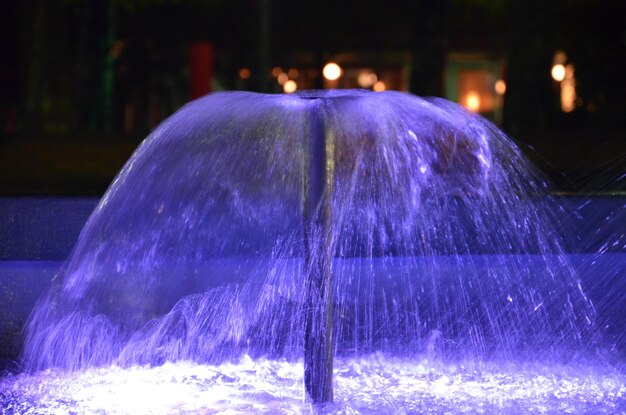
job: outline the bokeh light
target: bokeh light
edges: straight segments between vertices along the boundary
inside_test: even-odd
[[[289,78],[287,73],[282,72],[277,76],[277,80],[278,84],[283,85],[287,82]]]
[[[575,110],[577,98],[576,87],[576,82],[574,74],[574,65],[569,64],[564,67],[563,76],[561,84],[561,108],[563,112],[571,112]]]
[[[552,77],[555,81],[560,82],[565,78],[565,68],[563,64],[554,64],[551,70],[551,75]]]
[[[297,84],[295,81],[291,80],[287,80],[284,84],[283,87],[283,91],[286,93],[292,93],[296,91],[297,89]]]
[[[480,98],[477,92],[473,91],[469,91],[467,95],[465,101],[465,106],[471,110],[475,112],[478,112],[480,108]]]
[[[241,68],[238,73],[240,79],[246,80],[250,78],[251,74],[251,73],[250,69],[246,68]]]
[[[506,84],[504,80],[500,79],[496,81],[494,87],[496,94],[500,95],[504,95],[506,91]]]
[[[377,92],[381,92],[386,90],[386,84],[382,81],[377,81],[373,86],[373,90]]]
[[[333,81],[339,79],[339,77],[341,77],[343,71],[339,65],[333,62],[329,62],[324,66],[323,71],[323,76],[328,80]]]
[[[360,72],[357,78],[357,82],[360,87],[365,88],[369,88],[373,86],[378,80],[377,76],[375,73],[368,71],[364,71]]]
[[[281,67],[275,66],[272,70],[272,74],[274,77],[278,77],[283,71]]]

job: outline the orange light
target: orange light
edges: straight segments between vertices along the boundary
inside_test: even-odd
[[[295,92],[297,89],[297,84],[296,82],[292,80],[287,80],[283,86],[283,90],[284,92],[289,94]]]
[[[336,80],[340,77],[341,77],[343,71],[339,65],[333,62],[328,62],[324,67],[322,72],[324,77],[328,80],[332,81]]]
[[[239,71],[239,77],[244,80],[249,79],[251,75],[251,71],[247,68],[241,68]]]
[[[292,68],[288,70],[288,76],[290,79],[294,79],[298,77],[299,73],[298,69]]]
[[[373,86],[373,90],[377,92],[381,92],[386,90],[386,84],[382,81],[377,81]]]
[[[568,64],[564,69],[563,79],[561,83],[561,108],[563,112],[571,112],[575,110],[577,97],[576,88],[576,82],[574,74],[574,65]]]
[[[357,83],[363,88],[368,88],[373,86],[377,81],[377,76],[375,73],[367,71],[362,71],[364,72],[360,72],[357,78]]]
[[[564,81],[566,72],[565,68],[563,64],[556,64],[552,67],[551,71],[551,75],[554,80],[558,82]]]
[[[480,107],[480,98],[478,94],[474,91],[472,91],[467,94],[465,102],[465,106],[471,110],[477,113]]]
[[[287,73],[282,72],[278,75],[277,80],[278,84],[283,85],[288,81],[288,77]]]
[[[504,80],[500,79],[495,82],[494,90],[495,89],[496,94],[500,95],[504,95],[506,91],[506,84]]]
[[[272,75],[275,77],[277,77],[283,72],[281,68],[277,66],[272,68]]]

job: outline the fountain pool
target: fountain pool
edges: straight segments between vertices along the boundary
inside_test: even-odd
[[[237,361],[215,365],[205,365],[184,361],[153,367],[146,366],[93,368],[78,372],[66,373],[52,370],[6,379],[0,385],[5,388],[2,397],[5,411],[18,414],[64,413],[97,414],[247,414],[251,413],[276,414],[326,413],[331,414],[415,414],[572,413],[617,414],[626,410],[624,399],[626,388],[623,374],[569,366],[549,365],[518,365],[507,363],[445,363],[414,359],[398,359],[378,353],[357,358],[337,358],[334,377],[335,401],[320,408],[303,401],[303,363],[283,360],[252,359],[246,355]]]

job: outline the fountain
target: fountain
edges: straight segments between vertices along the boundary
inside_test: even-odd
[[[0,380],[0,402],[15,413],[42,410],[147,413],[168,411],[290,413],[307,410],[309,403],[328,412],[354,413],[465,412],[613,412],[623,407],[624,377],[611,361],[595,323],[595,311],[563,249],[554,221],[560,207],[546,193],[547,184],[506,136],[486,120],[442,99],[425,100],[404,93],[330,90],[276,96],[239,92],[213,94],[193,102],[165,121],[142,143],[107,191],[84,228],[70,258],[34,310],[27,329],[23,361],[26,372]]]

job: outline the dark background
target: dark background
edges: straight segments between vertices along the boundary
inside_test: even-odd
[[[269,73],[273,66],[303,65],[320,71],[324,63],[343,53],[384,66],[392,53],[409,56],[408,90],[422,96],[444,96],[445,58],[453,52],[478,52],[500,57],[504,62],[504,78],[507,86],[500,125],[552,179],[555,191],[620,193],[626,189],[626,3],[622,0],[442,0],[438,1],[240,0],[5,0],[1,2],[0,107],[0,195],[100,195],[142,139],[159,122],[192,98],[190,87],[190,46],[198,41],[212,46],[212,89],[243,89],[265,92],[281,91]],[[558,87],[549,74],[556,50],[563,50],[576,69],[577,108],[567,114],[560,109]],[[250,68],[251,77],[244,81],[237,76],[241,68]]]

